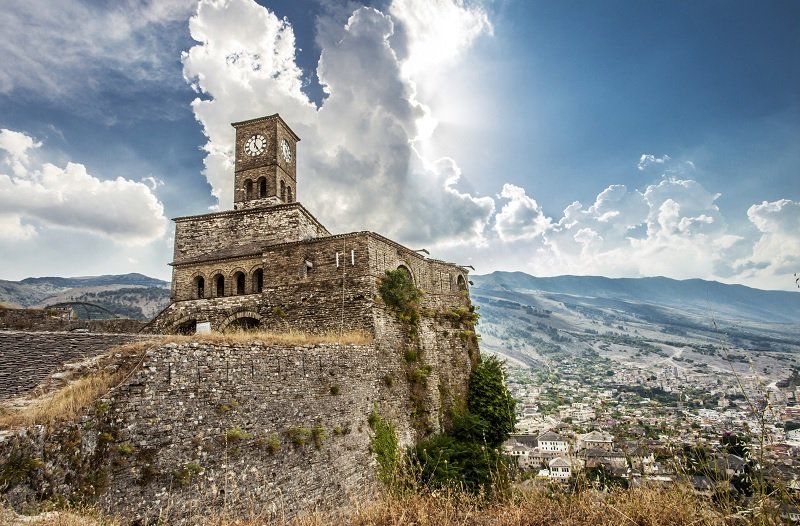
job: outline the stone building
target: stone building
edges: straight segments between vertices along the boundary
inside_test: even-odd
[[[375,331],[374,307],[379,279],[388,270],[404,268],[425,295],[425,307],[435,309],[457,308],[465,303],[468,271],[463,267],[426,257],[376,233],[366,231],[332,235],[297,199],[297,144],[300,140],[279,115],[275,114],[231,124],[235,128],[234,210],[176,218],[171,303],[146,329],[153,332],[193,333],[199,327],[218,331],[257,327],[279,330],[289,327],[305,331],[354,330]]]

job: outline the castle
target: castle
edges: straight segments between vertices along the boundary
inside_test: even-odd
[[[375,497],[381,489],[373,423],[378,417],[400,447],[411,446],[430,434],[447,430],[453,410],[464,407],[471,372],[480,357],[464,267],[434,260],[370,231],[332,235],[297,201],[296,136],[277,114],[233,124],[236,131],[234,210],[176,219],[171,303],[145,329],[150,332],[183,333],[259,328],[277,332],[293,329],[305,332],[363,331],[368,337],[361,343],[311,343],[308,337],[270,344],[267,338],[192,338],[163,341],[157,337],[140,352],[109,352],[96,367],[125,374],[121,382],[70,421],[21,428],[0,439],[0,466],[23,463],[26,468],[0,484],[0,496],[16,509],[27,509],[43,501],[86,502],[137,523],[195,524],[197,518],[220,512],[243,518],[255,510],[267,516],[290,517],[305,510],[336,508]],[[419,302],[419,318],[410,323],[384,302],[378,288],[387,270],[403,269],[424,294]]]
[[[374,321],[371,313],[377,293],[377,283],[387,270],[404,269],[426,296],[426,303],[433,308],[455,308],[465,303],[468,271],[464,267],[428,258],[381,235],[366,231],[332,235],[297,199],[297,144],[300,140],[278,114],[232,123],[235,130],[234,210],[176,218],[172,280],[171,304],[150,324],[150,331],[186,333],[256,328],[282,330],[288,327],[304,331],[359,330],[374,333]]]

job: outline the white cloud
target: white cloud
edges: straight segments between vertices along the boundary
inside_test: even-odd
[[[786,287],[790,281],[789,277],[800,270],[800,202],[785,199],[772,202],[764,201],[760,204],[754,204],[747,210],[747,216],[760,232],[760,238],[752,247],[752,252],[746,256],[735,261],[734,267],[744,278],[754,280],[768,280],[776,287]]]
[[[761,287],[785,288],[786,276],[800,267],[800,203],[784,199],[751,206],[747,215],[759,231],[759,236],[732,235],[717,204],[720,194],[707,191],[697,180],[666,178],[645,188],[644,192],[628,190],[624,185],[612,185],[601,192],[589,208],[577,201],[567,206],[557,223],[550,219],[532,197],[528,196],[523,188],[506,184],[500,196],[509,200],[495,217],[494,230],[497,235],[487,246],[486,260],[509,251],[498,268],[515,268],[541,275],[572,274],[589,274],[613,276],[638,276],[663,275],[678,278],[697,278],[733,280]]]
[[[507,242],[534,238],[543,234],[552,227],[550,218],[546,217],[542,209],[535,200],[527,196],[523,188],[510,184],[504,184],[499,197],[509,200],[495,216],[495,229],[500,239]]]
[[[303,74],[296,64],[292,26],[250,0],[231,0],[219,2],[202,1],[190,25],[192,37],[199,42],[184,57],[184,75],[205,98],[194,101],[193,108],[208,137],[204,172],[222,209],[231,207],[234,134],[229,122],[279,112],[302,139],[298,153],[298,198],[334,231],[373,229],[408,243],[435,243],[482,242],[482,230],[495,208],[492,198],[474,196],[456,186],[461,180],[461,171],[452,159],[424,159],[413,145],[419,133],[418,124],[430,109],[416,99],[414,86],[403,73],[403,61],[391,46],[396,22],[388,15],[371,8],[356,9],[334,39],[320,38],[328,45],[322,50],[317,73],[327,97],[318,111],[301,90]]]
[[[656,164],[662,165],[671,160],[671,159],[667,154],[661,157],[657,157],[652,154],[641,154],[637,167],[639,171],[644,171],[647,167],[651,165]]]
[[[6,153],[0,160],[0,208],[5,239],[29,239],[37,233],[36,225],[42,228],[63,228],[92,233],[110,238],[121,244],[142,244],[162,236],[167,226],[162,205],[145,184],[124,179],[102,180],[89,174],[84,165],[70,162],[63,168],[47,162],[39,164],[28,160],[28,150],[41,146],[33,138],[21,132],[3,130],[0,135],[0,148]],[[13,176],[2,172],[3,164],[13,169]]]
[[[16,241],[32,239],[37,235],[36,229],[31,225],[23,224],[20,216],[4,213],[0,213],[0,241]]]
[[[0,70],[0,93],[14,93],[25,97],[33,95],[47,100],[79,104],[82,110],[90,110],[99,103],[94,95],[111,87],[116,94],[165,88],[165,79],[175,79],[179,74],[173,54],[182,35],[181,29],[193,8],[194,0],[126,0],[109,3],[100,3],[66,0],[54,4],[48,0],[11,0],[4,2],[0,14],[0,54],[3,58],[3,66]]]
[[[456,63],[479,36],[492,32],[492,26],[486,13],[479,8],[466,6],[462,0],[395,0],[390,5],[389,14],[403,26],[406,42],[406,55],[403,61],[403,73],[411,79],[439,70],[443,66]]]

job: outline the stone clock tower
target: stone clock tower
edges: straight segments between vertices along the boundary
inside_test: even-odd
[[[234,209],[252,208],[293,202],[297,200],[296,189],[296,144],[300,139],[277,114],[269,116],[238,122],[232,124],[236,131],[235,152]]]

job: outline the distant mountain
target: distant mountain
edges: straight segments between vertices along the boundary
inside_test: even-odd
[[[478,330],[482,336],[481,348],[485,351],[502,354],[518,363],[538,367],[557,364],[560,356],[584,356],[588,353],[632,364],[682,366],[686,363],[700,364],[723,370],[730,367],[730,362],[723,357],[735,358],[751,367],[756,363],[761,371],[778,380],[788,365],[800,361],[800,292],[768,291],[698,279],[676,280],[662,277],[630,279],[615,279],[591,276],[566,276],[539,278],[519,272],[496,272],[488,275],[472,276],[471,296],[481,313]],[[684,352],[689,362],[681,361]]]
[[[487,275],[471,276],[477,290],[514,291],[521,293],[536,291],[554,297],[559,295],[578,298],[584,303],[610,306],[617,302],[629,305],[649,305],[679,309],[689,313],[696,313],[708,318],[715,316],[725,320],[745,320],[772,323],[800,323],[800,291],[771,291],[756,289],[740,285],[732,285],[698,279],[678,280],[662,277],[630,278],[611,278],[592,276],[564,276],[540,278],[520,272],[495,272]]]
[[[0,303],[12,307],[44,307],[58,303],[69,302],[85,302],[99,305],[117,315],[134,319],[149,319],[169,302],[169,282],[136,273],[131,274],[76,277],[69,278],[59,277],[45,277],[27,278],[20,281],[12,281],[0,280]],[[76,312],[80,317],[82,313],[79,308]]]

